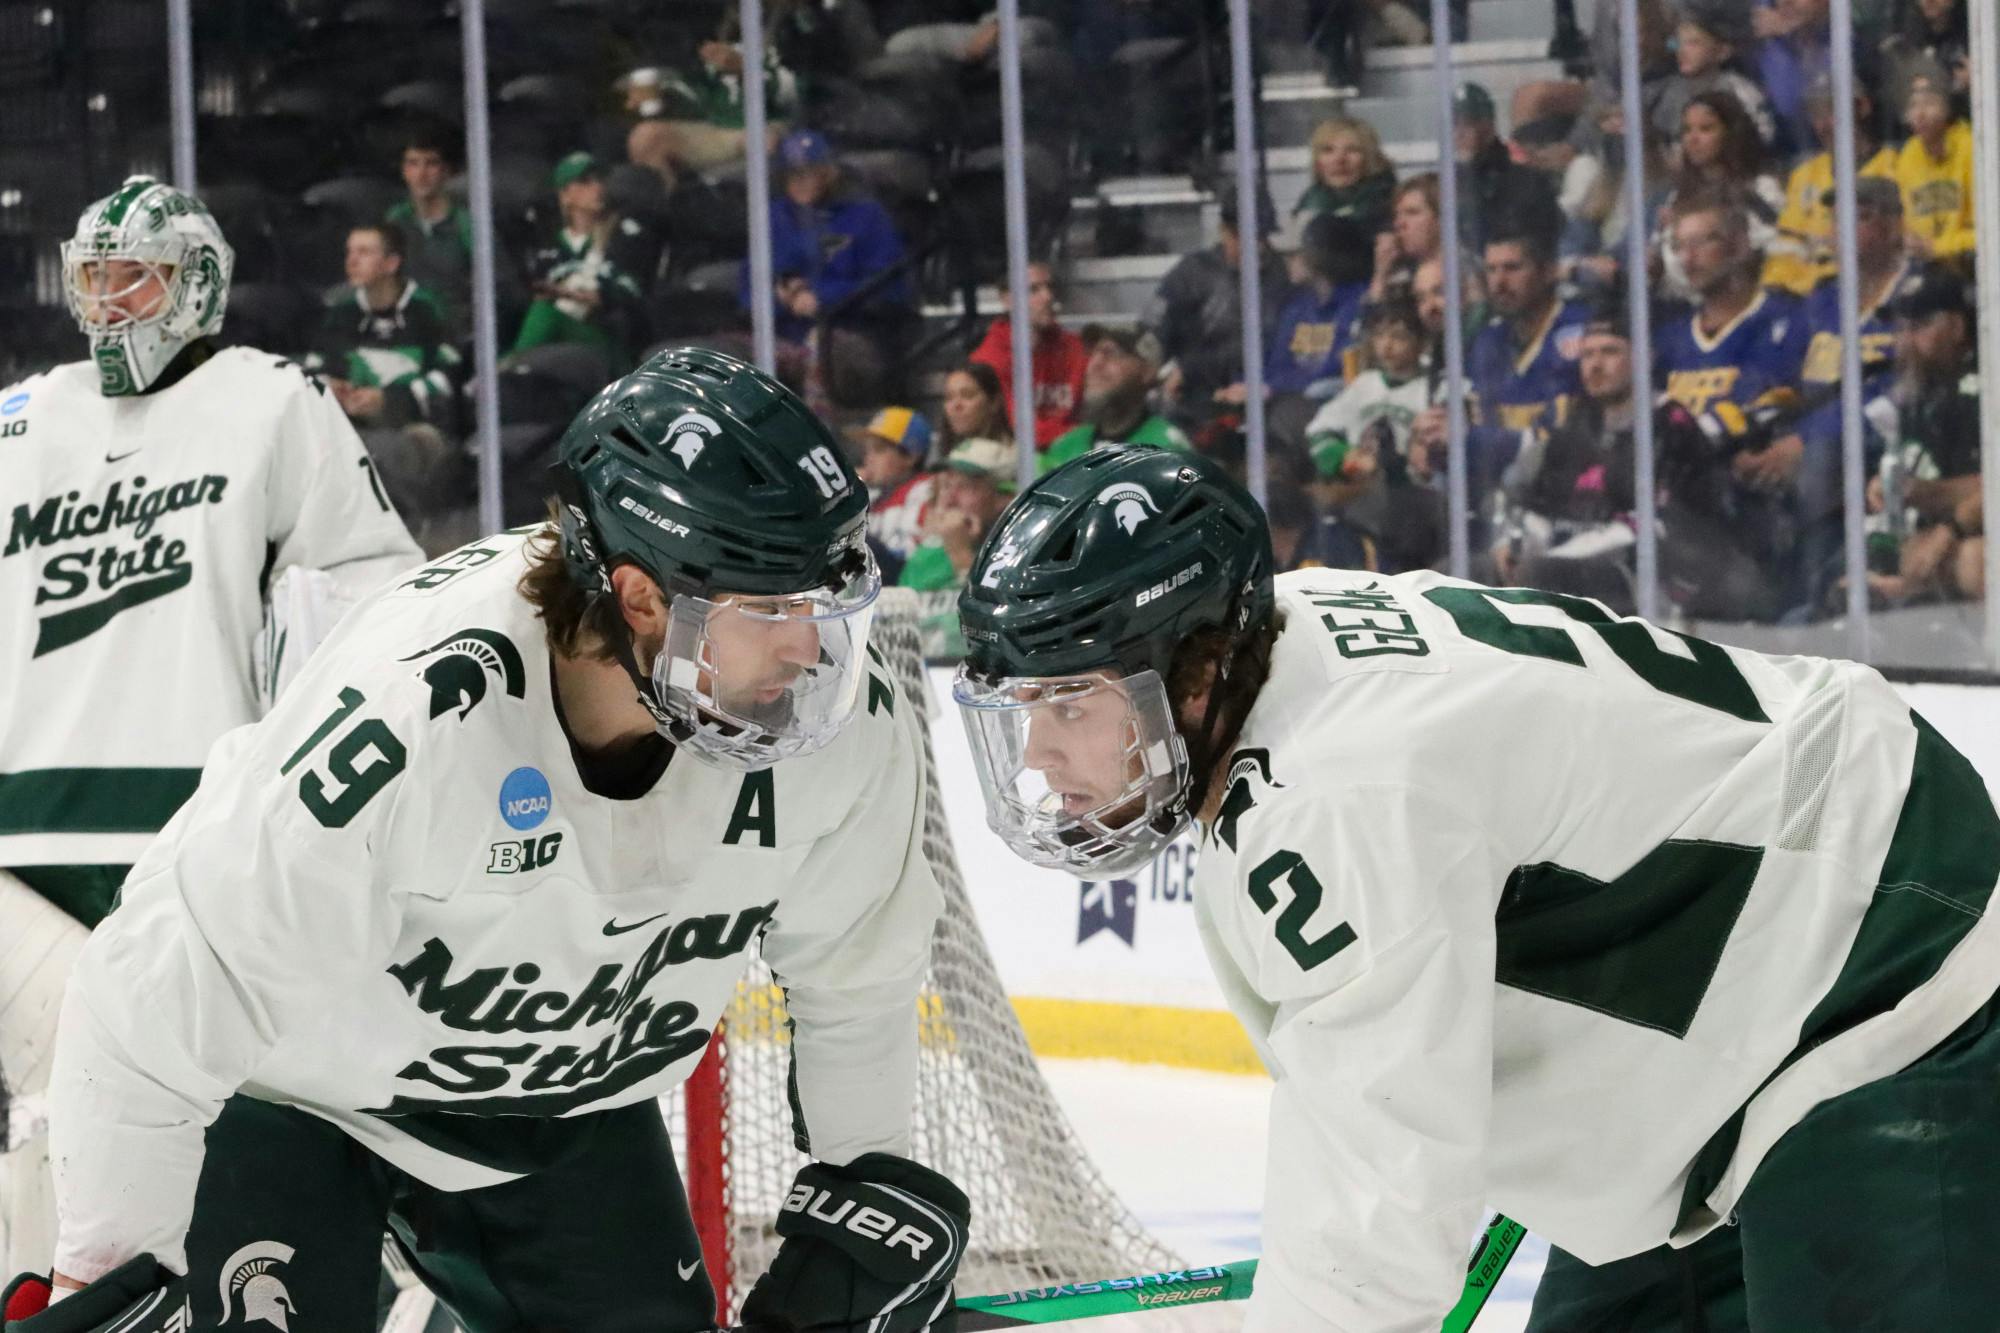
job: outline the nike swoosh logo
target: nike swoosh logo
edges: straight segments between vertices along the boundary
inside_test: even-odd
[[[607,922],[603,928],[603,935],[612,936],[630,932],[670,914],[664,912],[627,925],[619,925],[615,920]]]
[[[684,1281],[690,1279],[695,1272],[701,1267],[702,1260],[697,1259],[685,1264],[676,1263],[676,1267],[680,1277]]]
[[[115,455],[107,453],[104,460],[108,463],[116,463],[133,456],[141,450],[135,449],[125,453]]]

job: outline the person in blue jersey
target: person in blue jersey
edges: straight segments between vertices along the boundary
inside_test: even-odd
[[[1841,572],[1841,497],[1843,339],[1840,318],[1838,275],[1828,275],[1817,284],[1803,305],[1807,343],[1800,381],[1803,416],[1771,446],[1773,450],[1801,451],[1797,483],[1806,549],[1802,554],[1808,595],[1815,601]],[[1906,250],[1901,192],[1893,180],[1865,177],[1857,181],[1856,252],[1862,402],[1880,398],[1893,380],[1897,330],[1890,303],[1912,269]]]
[[[1672,210],[1672,238],[1697,299],[1696,305],[1665,314],[1654,331],[1654,383],[1665,395],[1697,418],[1711,417],[1725,436],[1746,436],[1749,418],[1795,409],[1808,338],[1802,303],[1789,293],[1759,286],[1760,257],[1751,243],[1748,218],[1742,203],[1728,193],[1695,193],[1679,199]],[[1795,571],[1790,562],[1797,535],[1796,484],[1804,453],[1801,441],[1792,437],[1761,448],[1738,448],[1718,456],[1718,466],[1727,468],[1724,490],[1736,521],[1759,538],[1757,557],[1771,581],[1771,596],[1737,608],[1741,614],[1762,619],[1797,601],[1800,589],[1781,586]]]
[[[1524,434],[1558,425],[1580,390],[1577,363],[1587,313],[1582,304],[1561,299],[1554,229],[1544,225],[1539,210],[1525,209],[1497,224],[1483,251],[1489,319],[1473,338],[1466,359],[1470,383],[1469,480],[1475,498],[1490,489],[1519,449]]]

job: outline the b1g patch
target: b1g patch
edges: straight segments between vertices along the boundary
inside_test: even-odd
[[[552,792],[547,780],[536,768],[523,766],[510,772],[500,785],[499,806],[504,821],[512,828],[523,831],[535,828],[547,819],[552,806]]]

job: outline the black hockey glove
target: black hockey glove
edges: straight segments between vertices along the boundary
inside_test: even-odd
[[[864,1328],[889,1333],[920,1333],[951,1308],[953,1278],[964,1248],[971,1207],[965,1194],[943,1176],[910,1160],[883,1153],[866,1153],[844,1167],[813,1163],[800,1170],[776,1223],[782,1242],[769,1270],[755,1283],[741,1311],[744,1324],[781,1333],[857,1333]]]
[[[186,1308],[185,1280],[158,1265],[151,1255],[140,1255],[50,1307],[48,1279],[31,1273],[17,1276],[0,1296],[0,1319],[4,1319],[4,1333],[92,1333],[115,1329],[120,1333],[162,1333],[189,1328],[192,1319]]]

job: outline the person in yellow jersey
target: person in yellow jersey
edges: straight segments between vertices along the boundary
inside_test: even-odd
[[[1787,178],[1784,205],[1776,224],[1782,244],[1773,247],[1766,259],[1762,277],[1764,286],[1780,287],[1802,297],[1810,294],[1819,281],[1836,274],[1834,208],[1825,198],[1834,185],[1833,151],[1835,107],[1830,75],[1821,74],[1809,88],[1806,102],[1811,128],[1823,150],[1800,161]],[[1896,178],[1897,148],[1882,142],[1877,128],[1875,102],[1859,76],[1854,89],[1855,158],[1861,177]]]
[[[1895,175],[1903,193],[1913,252],[1917,257],[1951,260],[1969,256],[1975,245],[1973,181],[1973,137],[1970,125],[1954,115],[1946,78],[1941,71],[1913,76],[1904,103],[1904,120],[1912,135],[1897,155]]]

